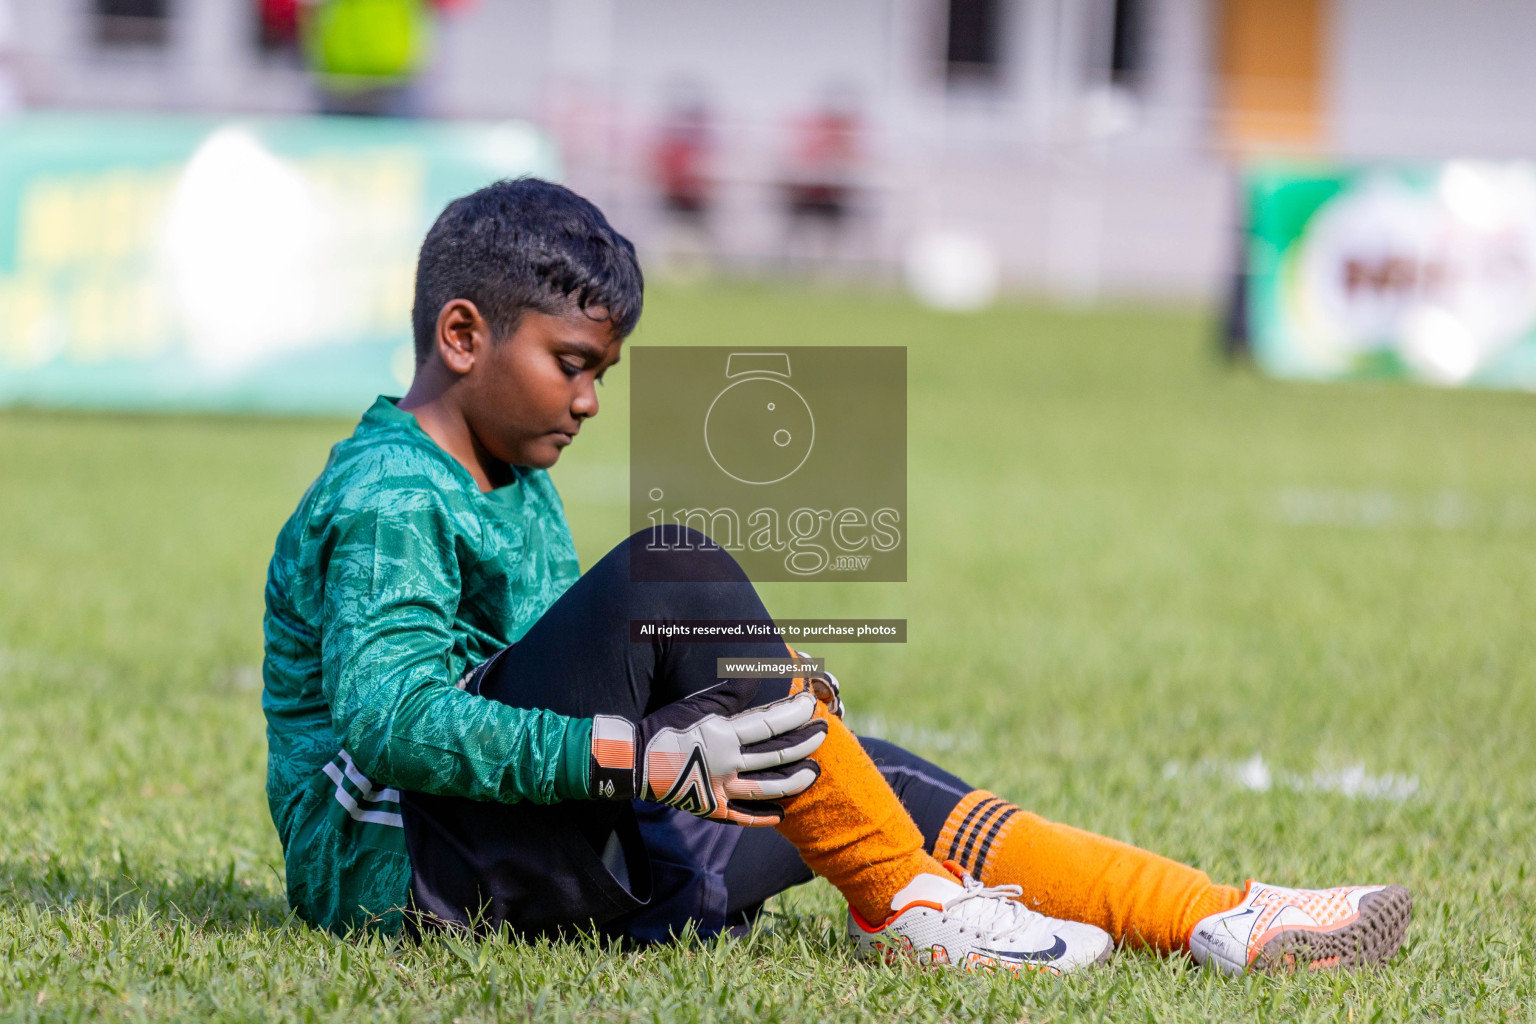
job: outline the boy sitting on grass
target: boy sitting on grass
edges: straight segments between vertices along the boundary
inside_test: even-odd
[[[558,185],[527,179],[498,183],[448,205],[419,252],[413,321],[418,368],[404,399],[380,398],[332,456],[279,535],[266,589],[264,707],[268,721],[270,810],[284,845],[289,902],[304,919],[332,931],[475,926],[539,935],[595,923],[607,934],[660,941],[692,924],[704,936],[749,924],[768,897],[822,874],[849,900],[851,939],[872,955],[911,954],[926,963],[1069,972],[1107,959],[1115,943],[1190,954],[1227,972],[1303,964],[1314,968],[1375,963],[1396,953],[1411,913],[1408,892],[1397,885],[1298,890],[1251,882],[1243,889],[1213,884],[1205,873],[1116,841],[1046,821],[887,742],[856,738],[841,721],[835,689],[796,681],[719,680],[716,659],[786,657],[783,642],[631,643],[629,620],[771,619],[743,572],[723,548],[670,542],[648,552],[641,533],[581,575],[560,500],[545,472],[598,409],[597,387],[641,315],[642,279],[633,248],[591,204]],[[708,582],[631,583],[632,559],[687,559],[665,575]]]

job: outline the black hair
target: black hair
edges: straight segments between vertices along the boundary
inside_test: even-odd
[[[412,318],[417,366],[423,364],[434,349],[437,318],[444,305],[455,298],[473,301],[498,341],[512,335],[526,309],[558,316],[574,307],[612,323],[615,337],[624,338],[635,328],[643,303],[643,279],[632,243],[613,229],[595,205],[563,186],[533,177],[500,181],[449,203],[427,234],[418,257]]]

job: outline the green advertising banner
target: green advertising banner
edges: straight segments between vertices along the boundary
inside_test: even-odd
[[[1280,376],[1317,379],[1406,378],[1437,384],[1536,389],[1536,167],[1528,163],[1459,161],[1417,167],[1337,169],[1259,167],[1248,173],[1247,326],[1250,346],[1261,368]]]
[[[446,202],[502,177],[558,177],[559,164],[551,140],[525,123],[443,123],[347,118],[216,120],[196,117],[39,115],[0,119],[0,405],[133,409],[228,410],[354,414],[380,393],[400,393],[413,371],[410,324],[415,255],[422,236]]]

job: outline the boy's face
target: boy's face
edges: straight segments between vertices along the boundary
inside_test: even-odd
[[[554,465],[564,448],[571,443],[583,422],[600,411],[596,389],[607,369],[619,361],[622,340],[613,338],[610,323],[574,308],[558,316],[527,310],[511,337],[489,344],[466,377],[462,408],[469,427],[480,445],[494,458],[515,465],[544,469]]]

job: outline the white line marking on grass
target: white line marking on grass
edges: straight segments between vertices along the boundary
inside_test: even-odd
[[[1536,519],[1531,502],[1517,498],[1494,501],[1481,500],[1463,492],[1447,490],[1432,494],[1410,495],[1385,490],[1294,487],[1281,490],[1275,499],[1268,517],[1279,523],[1296,526],[1327,526],[1362,529],[1427,528],[1450,531],[1483,527],[1519,530],[1529,528]]]
[[[1363,764],[1355,764],[1331,771],[1319,770],[1313,773],[1311,780],[1313,788],[1318,791],[1333,792],[1346,796],[1385,799],[1402,802],[1418,793],[1420,786],[1418,777],[1389,773],[1378,777],[1367,773]]]
[[[1275,788],[1298,792],[1323,792],[1363,799],[1381,799],[1403,802],[1418,794],[1421,788],[1418,776],[1392,773],[1377,775],[1368,772],[1362,762],[1338,768],[1320,768],[1308,775],[1272,769],[1260,754],[1256,753],[1250,758],[1241,762],[1206,759],[1187,767],[1171,761],[1164,766],[1163,777],[1169,781],[1180,776],[1199,778],[1222,777],[1255,792],[1267,792]]]
[[[848,714],[846,721],[849,727],[856,733],[888,741],[906,747],[919,747],[936,751],[949,751],[965,749],[975,749],[981,744],[978,734],[968,729],[955,731],[919,726],[904,722],[892,721],[879,713]]]
[[[244,692],[253,692],[262,690],[264,685],[261,669],[253,665],[239,665],[220,670],[214,673],[211,682],[217,688],[228,688]]]
[[[12,648],[0,647],[0,677],[15,675],[31,677],[32,681],[72,680],[77,682],[88,675],[93,680],[105,678],[105,672],[99,665],[87,662],[67,662],[55,656],[51,657],[29,651]]]

